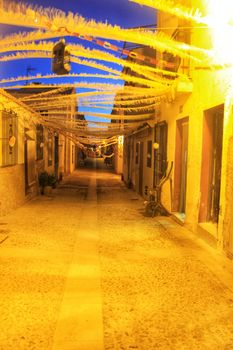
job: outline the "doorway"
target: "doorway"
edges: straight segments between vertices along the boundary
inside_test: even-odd
[[[166,170],[167,164],[167,124],[165,121],[158,123],[155,126],[154,143],[158,144],[158,148],[154,150],[154,169],[153,184],[154,188],[157,184],[158,185]]]
[[[187,179],[187,173],[188,151],[188,142],[189,122],[189,118],[187,117],[182,119],[181,119],[176,122],[176,139],[175,160],[174,183],[174,191],[173,210],[184,215],[186,210],[186,201]]]
[[[54,136],[54,170],[55,176],[58,181],[59,177],[59,172],[58,174],[59,166],[59,138],[58,136]]]
[[[143,145],[143,142],[140,142],[139,145],[139,151],[140,149],[139,156],[139,194],[142,195],[143,195],[143,147],[144,149]]]
[[[25,182],[25,196],[28,192],[29,186],[28,167],[28,144],[26,134],[27,129],[25,127],[24,132],[24,166]]]
[[[222,105],[208,110],[204,112],[203,131],[202,162],[201,175],[201,196],[199,214],[199,222],[207,222],[218,223],[219,210],[220,196],[221,176],[222,154],[223,126],[224,105]]]

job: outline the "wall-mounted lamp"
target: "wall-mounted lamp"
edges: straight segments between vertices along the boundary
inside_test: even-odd
[[[15,136],[11,136],[9,139],[9,145],[12,149],[15,145],[16,141],[16,137]]]
[[[154,143],[153,144],[153,149],[155,149],[155,150],[159,148],[159,144],[156,142]]]

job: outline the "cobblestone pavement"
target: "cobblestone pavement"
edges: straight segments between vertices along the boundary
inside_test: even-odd
[[[158,350],[229,350],[233,348],[233,278],[224,279],[224,275],[228,276],[229,271],[219,270],[218,262],[209,250],[201,245],[183,228],[168,218],[148,218],[143,215],[143,201],[136,193],[126,188],[118,176],[104,169],[99,169],[96,174],[97,180],[97,204],[98,224],[96,228],[100,237],[99,243],[104,339],[104,350]],[[84,203],[86,203],[91,170],[81,169],[66,179],[51,198],[41,196],[6,216],[0,218],[0,228],[8,237],[0,246],[1,253],[0,264],[1,281],[0,286],[0,350],[48,350],[52,348],[54,335],[64,292],[66,278],[76,240],[76,234]]]

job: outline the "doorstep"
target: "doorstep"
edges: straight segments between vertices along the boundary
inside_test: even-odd
[[[185,221],[185,213],[176,212],[172,212],[171,214],[171,218],[179,224],[182,225],[184,225]]]
[[[211,222],[206,222],[202,223],[198,223],[197,226],[197,232],[200,236],[203,239],[210,245],[215,248],[217,248],[217,230],[218,232],[217,224],[215,224]]]

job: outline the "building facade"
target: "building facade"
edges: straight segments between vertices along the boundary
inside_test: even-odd
[[[223,66],[217,68],[210,67],[207,63],[201,65],[187,59],[178,59],[172,55],[166,52],[157,54],[158,62],[163,60],[173,63],[173,70],[186,75],[189,79],[185,82],[175,82],[170,91],[170,96],[162,101],[157,108],[157,116],[154,123],[126,137],[124,147],[124,178],[131,183],[138,193],[145,196],[145,186],[152,187],[158,184],[167,164],[173,163],[171,181],[167,181],[162,191],[162,202],[172,214],[174,218],[211,244],[226,252],[230,257],[233,253],[233,239],[232,200],[233,196],[232,165],[232,134],[233,126],[232,103],[232,70]],[[164,33],[174,39],[205,50],[213,50],[215,43],[215,32],[209,27],[202,28],[184,20],[163,12],[158,12],[158,28],[167,28]],[[209,14],[212,1],[192,1],[192,8],[198,8],[205,15]]]
[[[16,208],[21,205],[27,200],[31,198],[37,194],[38,186],[36,172],[36,165],[35,161],[36,157],[36,133],[35,122],[37,119],[33,111],[3,90],[0,90],[0,101],[1,105],[0,124],[0,215],[4,215],[11,210]]]
[[[57,181],[63,176],[73,172],[76,166],[77,148],[72,137],[69,132],[70,121],[75,120],[76,104],[76,100],[69,98],[63,115],[63,122],[64,130],[50,119],[50,107],[42,110],[37,110],[30,105],[27,98],[31,96],[47,92],[52,89],[40,88],[27,88],[18,90],[0,91],[1,114],[0,119],[0,203],[0,216],[6,214],[11,210],[16,208],[39,193],[39,174],[46,171],[50,174],[55,174]],[[71,96],[74,91],[71,89],[65,93]]]

